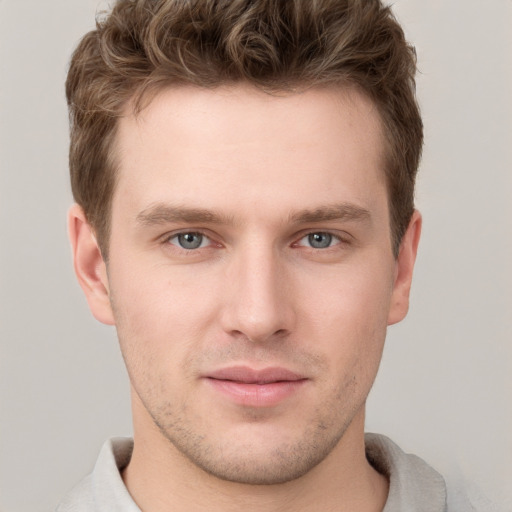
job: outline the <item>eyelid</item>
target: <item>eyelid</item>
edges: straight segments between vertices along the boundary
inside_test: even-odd
[[[219,247],[223,245],[216,239],[215,235],[211,234],[208,229],[194,228],[186,228],[182,229],[179,229],[169,232],[162,236],[160,238],[161,243],[166,244],[172,245],[177,248],[188,252],[195,251],[199,249],[205,249],[211,246],[217,246]],[[197,234],[202,236],[210,242],[207,246],[192,250],[183,248],[177,244],[171,243],[171,240],[183,234]]]
[[[324,235],[329,235],[333,239],[338,242],[333,244],[332,244],[327,247],[322,249],[330,248],[334,245],[339,245],[337,244],[341,241],[340,237],[335,234],[325,231],[313,231],[306,234],[299,239],[297,243],[302,246],[303,245],[299,243],[303,241],[304,240],[308,240],[311,235],[319,234]],[[317,249],[319,248],[311,247],[313,249]],[[309,247],[311,246],[306,246]]]
[[[310,248],[308,249],[325,251],[335,247],[342,244],[347,245],[353,241],[353,237],[349,233],[345,232],[341,232],[337,230],[327,229],[308,229],[310,230],[305,230],[298,234],[295,238],[296,242],[293,242],[292,246]],[[312,234],[327,234],[331,236],[337,240],[337,243],[335,243],[326,248],[321,249],[312,247],[304,244],[300,244],[300,242]]]
[[[211,240],[205,235],[201,233],[197,232],[188,232],[186,233],[179,233],[168,238],[168,242],[174,245],[180,249],[191,250],[195,250],[202,249],[209,246],[211,244]],[[184,235],[192,235],[195,237],[199,237],[200,241],[199,246],[191,248],[183,247],[181,244],[179,238]]]
[[[307,229],[300,232],[293,237],[292,247],[297,246],[308,248],[306,245],[298,245],[302,240],[310,235],[316,233],[329,234],[339,242],[328,247],[327,249],[332,248],[340,244],[344,244],[348,245],[354,241],[354,237],[345,231],[341,232],[337,230],[329,229]],[[168,232],[160,237],[159,238],[160,242],[164,244],[169,244],[171,239],[183,234],[200,234],[211,242],[205,247],[201,247],[204,249],[210,246],[215,245],[221,248],[224,244],[218,241],[219,236],[210,232],[210,230],[202,228],[183,228]],[[316,249],[312,247],[309,248],[315,250],[327,250],[325,249]],[[179,249],[180,249],[179,245],[171,244]]]

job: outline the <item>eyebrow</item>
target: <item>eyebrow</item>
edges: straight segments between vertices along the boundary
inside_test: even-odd
[[[328,221],[342,220],[351,221],[369,221],[371,217],[370,211],[360,206],[350,203],[341,203],[341,204],[322,206],[311,210],[303,210],[290,215],[290,220],[295,223],[316,223]]]
[[[175,222],[194,223],[225,224],[233,224],[232,217],[213,212],[209,210],[200,208],[194,208],[182,206],[175,206],[158,203],[147,208],[140,212],[136,217],[137,223],[145,226],[158,225]]]
[[[182,222],[190,224],[199,223],[226,225],[232,225],[236,223],[233,216],[226,215],[206,209],[183,206],[176,206],[158,203],[148,207],[139,213],[136,218],[138,224],[145,226],[159,225],[176,222]],[[343,203],[339,204],[320,206],[314,209],[306,209],[291,213],[288,221],[295,224],[316,223],[339,220],[350,221],[369,221],[371,217],[370,211],[360,206],[350,203]]]

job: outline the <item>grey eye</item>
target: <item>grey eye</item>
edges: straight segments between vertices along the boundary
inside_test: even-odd
[[[332,234],[319,232],[320,233],[312,233],[307,236],[309,245],[316,249],[321,249],[330,247],[332,242],[333,237]]]
[[[169,241],[175,245],[179,245],[181,248],[189,250],[197,249],[206,245],[208,239],[200,233],[189,232],[191,233],[182,233],[177,235]]]

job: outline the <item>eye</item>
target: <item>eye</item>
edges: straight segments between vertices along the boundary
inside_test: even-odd
[[[183,232],[185,233],[180,233],[173,236],[168,239],[168,242],[183,249],[188,250],[192,250],[202,248],[208,246],[211,242],[208,237],[198,232]]]
[[[303,246],[308,246],[315,249],[325,249],[330,247],[340,242],[339,238],[336,236],[326,232],[313,232],[303,237],[298,243],[298,245]]]

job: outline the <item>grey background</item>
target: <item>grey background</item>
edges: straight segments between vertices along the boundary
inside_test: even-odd
[[[426,128],[426,148],[420,174],[417,202],[425,218],[409,319],[390,329],[382,367],[369,401],[367,430],[388,434],[406,450],[422,456],[454,482],[466,480],[467,494],[485,510],[512,511],[512,293],[512,121],[512,2],[508,0],[397,0],[395,11],[417,48],[421,72],[418,87]],[[74,278],[66,235],[65,216],[71,201],[67,176],[67,117],[63,88],[68,58],[79,38],[93,26],[98,0],[0,0],[0,510],[18,512],[51,510],[63,493],[91,469],[102,442],[109,436],[131,434],[127,381],[113,330],[94,322]]]

